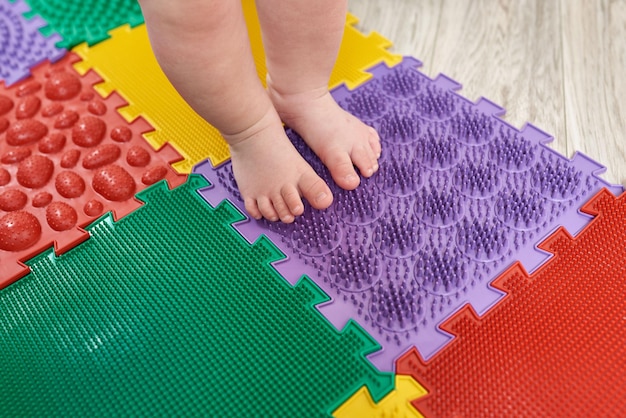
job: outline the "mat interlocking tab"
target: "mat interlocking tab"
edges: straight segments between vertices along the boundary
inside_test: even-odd
[[[424,362],[416,351],[409,352],[398,361],[397,373],[412,375],[430,391],[428,396],[415,400],[414,404],[424,415],[432,417],[523,416],[594,416],[618,417],[626,416],[626,291],[624,284],[626,265],[626,192],[616,199],[608,190],[603,190],[583,207],[584,212],[597,216],[575,239],[562,227],[541,244],[541,248],[555,255],[530,277],[520,264],[515,264],[494,282],[494,286],[506,292],[508,296],[479,320],[471,307],[466,307],[444,324],[443,328],[456,336],[453,342],[428,362]]]
[[[531,272],[550,256],[534,245],[562,224],[575,233],[591,218],[578,212],[579,207],[604,186],[618,194],[623,188],[609,185],[595,175],[603,168],[579,153],[570,161],[544,145],[551,137],[530,125],[519,131],[495,116],[503,110],[484,99],[474,104],[454,92],[460,85],[442,75],[433,81],[416,70],[417,61],[406,57],[402,64],[392,68],[381,65],[370,70],[376,77],[353,91],[340,87],[332,92],[342,106],[378,130],[383,144],[380,172],[353,191],[340,190],[333,182],[328,172],[295,132],[287,131],[297,148],[334,189],[335,201],[327,211],[308,210],[291,226],[254,220],[236,226],[249,241],[264,232],[290,256],[290,260],[275,267],[293,284],[300,272],[305,270],[334,301],[319,308],[339,329],[349,318],[356,318],[384,347],[370,358],[381,370],[392,370],[397,357],[415,345],[425,358],[432,356],[451,339],[449,334],[438,329],[439,324],[468,302],[482,315],[501,298],[504,293],[491,287],[489,283],[518,259]],[[195,172],[205,175],[216,187],[205,194],[212,203],[231,198],[241,209],[243,204],[236,188],[230,163],[214,170],[208,162],[196,167]]]
[[[267,238],[261,238],[250,246],[230,224],[244,218],[228,201],[212,209],[196,190],[208,184],[202,177],[193,175],[182,185],[170,191],[162,181],[136,195],[146,204],[115,223],[109,213],[88,227],[91,238],[58,258],[50,250],[28,261],[33,273],[0,291],[0,382],[7,382],[0,398],[0,416],[100,415],[109,416],[218,416],[222,417],[327,416],[361,386],[366,386],[378,402],[393,388],[393,376],[376,370],[363,356],[379,346],[354,322],[338,333],[312,306],[328,299],[310,279],[304,277],[293,288],[268,264],[284,256]]]
[[[374,402],[366,388],[361,388],[348,400],[333,412],[333,418],[352,418],[356,417],[363,418],[419,418],[423,416],[411,405],[410,400],[420,397],[426,394],[425,389],[416,382],[411,376],[405,375],[396,375],[395,380],[395,389],[379,402]]]
[[[42,17],[49,24],[42,28],[42,33],[47,36],[58,32],[62,39],[57,42],[57,46],[61,48],[70,48],[78,44],[86,42],[91,45],[108,38],[109,31],[123,24],[129,24],[133,26],[143,23],[143,16],[137,0],[92,0],[88,1],[74,0],[26,0],[31,7],[31,11],[25,14],[25,17],[30,18],[37,15]]]
[[[31,77],[7,89],[0,88],[0,289],[29,272],[22,262],[54,244],[56,251],[62,253],[88,237],[83,228],[107,211],[112,210],[117,220],[141,205],[134,197],[135,193],[162,179],[166,179],[174,186],[184,183],[186,176],[177,174],[169,165],[181,158],[173,149],[166,147],[156,152],[140,136],[153,128],[141,119],[132,124],[127,124],[115,109],[125,104],[118,95],[112,95],[103,101],[93,90],[92,85],[100,81],[95,72],[81,78],[71,66],[79,57],[69,54],[54,64],[44,63],[33,69]]]
[[[32,67],[46,60],[55,61],[65,55],[66,51],[55,47],[55,43],[59,40],[59,36],[44,37],[38,30],[46,23],[40,18],[25,19],[22,14],[28,12],[28,5],[22,0],[11,2],[3,0],[0,3],[0,82],[4,81],[7,86],[29,76]]]
[[[348,14],[343,40],[330,84],[331,89],[344,83],[347,88],[352,89],[357,87],[366,81],[372,78],[372,74],[367,70],[377,64],[384,63],[389,67],[394,66],[402,62],[402,56],[397,54],[390,53],[387,48],[391,47],[392,43],[381,35],[375,32],[365,35],[353,26],[359,21],[355,16]]]

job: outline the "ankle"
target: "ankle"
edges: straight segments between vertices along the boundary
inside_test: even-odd
[[[259,136],[260,133],[277,125],[282,126],[281,120],[274,107],[271,104],[260,117],[252,121],[247,127],[240,131],[231,133],[222,131],[220,132],[230,147],[235,147],[235,148],[253,138]]]
[[[274,82],[268,74],[267,79],[267,88],[268,94],[275,108],[280,112],[282,110],[287,111],[295,106],[306,106],[323,98],[329,94],[327,85],[323,85],[314,87],[306,87],[295,89],[282,86]]]

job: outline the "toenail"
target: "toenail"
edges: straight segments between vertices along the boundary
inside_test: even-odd
[[[327,197],[327,194],[323,192],[319,194],[316,197],[316,202],[320,202],[321,201]]]
[[[357,179],[357,176],[354,174],[350,174],[346,176],[345,179],[346,182],[352,182]]]

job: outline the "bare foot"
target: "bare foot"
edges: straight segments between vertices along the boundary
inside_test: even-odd
[[[224,135],[229,144],[234,175],[248,213],[256,219],[265,218],[271,221],[293,222],[296,216],[301,215],[304,210],[302,196],[316,209],[326,209],[332,203],[333,197],[328,185],[322,180],[296,150],[287,137],[279,117],[274,109],[270,108],[263,118],[245,131],[232,135]]]
[[[361,181],[354,167],[355,165],[363,177],[371,177],[378,169],[378,159],[381,153],[381,146],[379,137],[375,129],[366,125],[358,119],[341,108],[330,94],[326,87],[313,91],[291,94],[286,94],[275,89],[268,76],[268,89],[269,95],[282,121],[301,135],[305,141],[318,156],[329,170],[336,183],[341,187],[347,190],[355,189]]]

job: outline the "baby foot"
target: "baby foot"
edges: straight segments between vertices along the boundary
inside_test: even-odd
[[[273,88],[271,81],[268,77],[268,92],[282,121],[301,135],[305,141],[318,156],[329,170],[336,183],[341,187],[347,190],[352,190],[359,185],[360,179],[354,167],[365,177],[371,177],[378,169],[378,159],[381,153],[381,146],[379,137],[375,129],[366,125],[358,119],[341,108],[330,94],[326,87],[313,91],[291,94],[284,94]]]
[[[224,135],[230,147],[233,172],[247,212],[255,219],[265,218],[271,221],[293,222],[296,216],[301,215],[304,210],[302,196],[316,209],[325,209],[331,205],[333,198],[328,186],[302,157],[288,139],[279,117],[272,107],[261,120],[245,131],[234,135]]]

